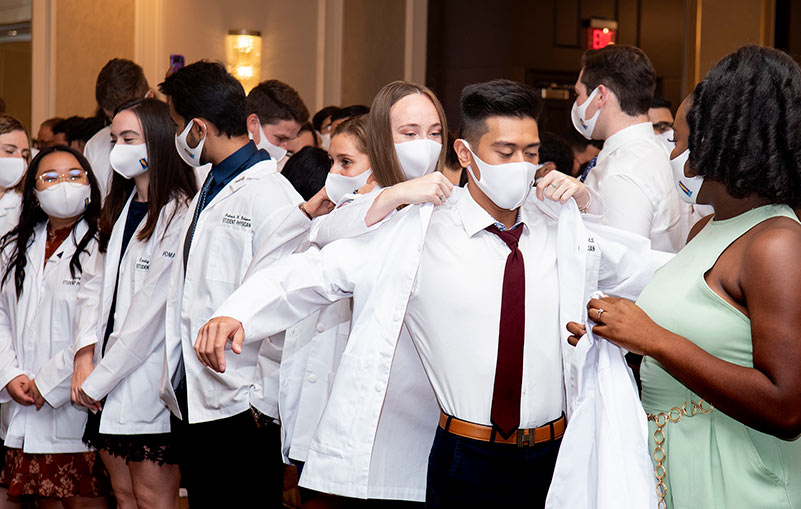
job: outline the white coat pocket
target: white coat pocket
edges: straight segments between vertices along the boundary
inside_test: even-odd
[[[250,230],[238,230],[223,226],[219,226],[212,231],[207,253],[209,270],[207,279],[237,285],[241,284],[245,272],[252,259],[252,234]]]
[[[73,404],[69,404],[59,409],[55,413],[55,434],[57,438],[66,439],[81,439],[85,429],[87,418],[87,410],[76,408]]]

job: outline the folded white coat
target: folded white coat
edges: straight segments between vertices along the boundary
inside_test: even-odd
[[[640,509],[657,507],[654,470],[649,451],[647,418],[641,406],[635,381],[626,363],[623,350],[606,340],[594,337],[589,321],[586,333],[580,340],[570,362],[579,386],[574,408],[568,408],[568,426],[562,442],[546,504],[547,509]],[[601,292],[594,292],[593,298],[601,297]]]

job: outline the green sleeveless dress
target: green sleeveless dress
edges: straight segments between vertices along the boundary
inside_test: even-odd
[[[666,507],[680,509],[763,509],[801,508],[801,439],[787,441],[756,431],[713,408],[672,376],[654,359],[645,357],[641,366],[642,404],[649,416],[664,413],[657,422],[649,419],[649,439],[655,465],[664,477]],[[668,263],[659,269],[636,303],[660,326],[688,339],[712,355],[741,366],[753,367],[753,358],[750,320],[708,287],[703,276],[728,246],[756,225],[769,218],[783,216],[797,220],[793,210],[786,206],[770,205],[754,209],[730,219],[710,222]],[[655,440],[663,441],[659,452]],[[657,431],[661,422],[661,434]]]

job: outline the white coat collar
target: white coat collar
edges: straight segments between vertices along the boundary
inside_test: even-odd
[[[243,171],[219,192],[206,207],[207,209],[215,205],[237,191],[249,181],[262,179],[269,174],[277,171],[275,161],[271,159],[261,161],[248,168]]]
[[[455,207],[456,207],[460,216],[466,233],[471,237],[497,222],[498,221],[474,200],[468,188],[466,187],[457,194]],[[531,218],[522,206],[518,213],[518,221],[522,222],[525,229],[527,229]]]

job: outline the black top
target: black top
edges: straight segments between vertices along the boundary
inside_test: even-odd
[[[139,225],[147,214],[148,210],[148,202],[139,202],[134,200],[130,203],[123,233],[121,248],[117,270],[117,274],[112,301],[103,340],[103,354],[105,354],[106,346],[109,338],[114,328],[114,317],[116,306],[117,292],[119,284],[119,267],[123,258],[130,241],[131,240]]]

